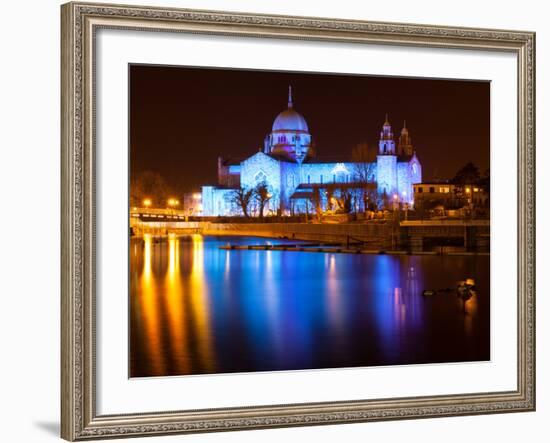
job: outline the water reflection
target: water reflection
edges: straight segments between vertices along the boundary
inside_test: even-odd
[[[167,375],[319,368],[456,361],[488,360],[489,356],[489,257],[458,257],[366,255],[272,251],[226,251],[218,248],[229,242],[235,244],[268,243],[266,239],[248,238],[206,237],[194,235],[164,239],[133,239],[131,245],[131,332],[131,376]],[[429,297],[422,297],[423,289],[448,287],[468,276],[476,280],[476,295],[466,302],[466,314],[455,294],[447,293]]]
[[[160,324],[162,319],[159,313],[159,303],[157,297],[155,278],[153,271],[152,256],[152,238],[145,235],[143,247],[143,269],[140,282],[141,290],[140,310],[142,315],[149,357],[148,360],[155,374],[164,372],[164,362],[165,356],[161,351],[160,343],[161,341],[161,328]]]
[[[180,271],[179,248],[179,239],[174,236],[170,236],[168,240],[168,250],[169,252],[168,265],[165,281],[166,312],[168,321],[171,347],[171,356],[175,360],[177,371],[183,373],[189,372],[190,368],[186,359],[186,331],[185,327],[187,319],[185,312],[184,300],[185,294],[182,283],[182,277]]]
[[[208,280],[205,274],[204,263],[205,259],[204,254],[204,245],[202,238],[199,234],[193,234],[192,239],[193,260],[191,265],[190,286],[190,290],[189,294],[191,302],[194,327],[194,331],[200,365],[204,372],[213,372],[215,369],[215,362],[212,352],[212,334],[210,322],[210,311],[208,284]]]

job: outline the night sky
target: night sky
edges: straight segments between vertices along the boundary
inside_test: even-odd
[[[301,73],[132,65],[130,69],[130,160],[131,174],[149,171],[159,172],[173,188],[180,191],[199,189],[202,184],[216,184],[218,156],[244,158],[258,151],[276,116],[287,107],[288,85],[292,85],[294,108],[306,118],[319,158],[341,156],[343,160],[349,160],[353,146],[364,141],[376,145],[387,112],[396,142],[405,119],[415,149],[423,168],[423,181],[452,178],[458,169],[469,161],[475,162],[482,174],[489,166],[490,124],[490,82],[484,82]]]

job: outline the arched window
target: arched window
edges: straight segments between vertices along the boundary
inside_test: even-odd
[[[254,177],[255,178],[255,182],[258,183],[266,182],[267,180],[267,176],[263,171],[259,171]]]

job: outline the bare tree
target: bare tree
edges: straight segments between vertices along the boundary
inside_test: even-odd
[[[355,146],[352,151],[352,158],[354,165],[355,180],[363,185],[361,194],[364,211],[368,209],[369,200],[372,202],[376,197],[376,188],[374,185],[373,181],[377,151],[376,147],[372,146],[365,142]]]
[[[332,211],[334,210],[333,204],[335,199],[334,198],[336,188],[335,185],[331,184],[332,185],[327,185],[326,189],[327,209],[327,210]]]
[[[340,189],[339,198],[337,199],[337,203],[339,207],[339,210],[343,213],[348,214],[351,212],[352,208],[352,193],[348,190],[350,189],[342,188]]]
[[[311,197],[309,199],[311,203],[316,214],[318,220],[322,219],[321,218],[322,212],[322,200],[321,191],[319,187],[314,187],[312,193]]]
[[[258,203],[259,211],[259,217],[263,219],[264,213],[264,209],[268,202],[272,198],[268,185],[264,182],[260,182],[254,189],[254,197]]]
[[[251,201],[254,194],[254,189],[246,189],[242,187],[234,190],[230,197],[230,201],[238,207],[240,207],[244,215],[247,219],[249,216],[248,209]]]
[[[352,151],[352,160],[354,163],[354,170],[357,181],[364,183],[372,181],[372,176],[374,172],[374,163],[376,162],[377,150],[374,146],[370,146],[368,143],[364,142],[355,146]]]

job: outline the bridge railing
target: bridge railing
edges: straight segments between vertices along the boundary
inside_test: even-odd
[[[130,216],[151,215],[179,215],[183,216],[187,215],[185,211],[180,209],[164,208],[151,208],[135,207],[131,207],[130,210]]]

